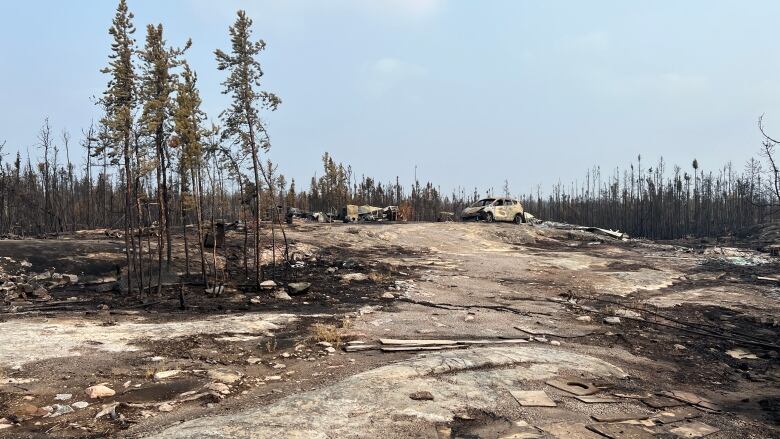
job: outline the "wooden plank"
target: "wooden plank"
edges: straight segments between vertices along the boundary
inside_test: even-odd
[[[403,346],[434,346],[451,345],[455,345],[458,343],[453,340],[440,340],[422,339],[412,340],[390,339],[381,339],[379,340],[382,345]]]
[[[446,345],[444,346],[382,346],[381,349],[384,352],[422,351],[432,351],[448,349],[459,349],[467,347],[463,345]]]

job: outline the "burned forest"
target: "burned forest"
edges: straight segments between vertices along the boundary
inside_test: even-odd
[[[86,16],[59,43],[49,34],[37,36],[53,46],[84,40],[72,74],[49,76],[53,84],[101,80],[51,98],[64,100],[39,109],[31,132],[12,122],[0,123],[0,438],[479,438],[483,439],[780,438],[780,171],[777,153],[780,125],[771,107],[750,113],[725,140],[698,128],[712,149],[650,146],[682,131],[661,116],[679,111],[692,126],[707,115],[688,112],[688,104],[715,80],[680,73],[646,74],[608,86],[592,79],[610,67],[567,69],[583,59],[614,60],[618,40],[596,31],[570,38],[540,30],[551,42],[541,50],[509,51],[500,26],[479,31],[476,40],[505,48],[501,59],[452,32],[472,26],[475,5],[445,1],[249,3],[240,11],[227,4],[111,2],[110,8],[39,1],[10,15],[46,11],[39,20],[58,28],[51,14]],[[347,51],[359,54],[389,41],[430,64],[385,56],[375,63],[337,62]],[[526,131],[540,124],[538,137],[494,129],[509,111]],[[591,99],[570,122],[547,104]],[[4,119],[31,112],[9,85]],[[659,112],[642,134],[620,127],[641,118],[643,105]],[[517,13],[510,1],[484,6],[496,24]],[[769,107],[773,78],[756,84],[769,90],[756,102]],[[475,63],[456,64],[460,51],[473,53]],[[581,95],[565,88],[584,74]],[[524,93],[515,102],[503,76]],[[324,24],[328,30],[325,43],[311,30]],[[633,23],[647,23],[633,12],[619,16]],[[729,106],[729,110],[754,111],[758,105]],[[562,57],[566,69],[542,60]],[[431,95],[449,104],[429,108]],[[550,12],[526,5],[529,11],[549,18]],[[94,60],[94,79],[81,63]],[[518,80],[512,62],[526,63]],[[675,53],[658,50],[659,64]],[[581,123],[595,140],[582,139]],[[735,139],[749,146],[721,146]]]

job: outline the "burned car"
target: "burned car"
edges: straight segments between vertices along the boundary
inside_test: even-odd
[[[479,220],[488,222],[501,221],[514,222],[518,224],[526,222],[524,209],[521,203],[515,199],[507,198],[485,198],[474,203],[463,210],[461,214],[462,221]]]

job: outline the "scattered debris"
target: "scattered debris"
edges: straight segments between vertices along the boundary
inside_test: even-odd
[[[596,424],[587,426],[587,428],[604,436],[611,439],[653,439],[657,436],[638,426],[619,423],[610,423],[608,424]]]
[[[675,423],[680,421],[700,417],[702,412],[690,406],[685,406],[683,407],[677,407],[657,413],[653,418],[655,420],[663,424]]]
[[[600,396],[584,395],[582,396],[575,396],[575,399],[588,404],[605,403],[618,403],[622,401],[617,398],[606,396]]]
[[[593,419],[599,422],[606,423],[612,423],[628,421],[643,420],[649,419],[650,415],[645,413],[635,412],[628,413],[606,414],[601,413],[590,415]]]
[[[673,433],[683,438],[695,438],[704,437],[719,431],[719,429],[715,427],[699,422],[690,422],[670,430]]]
[[[737,348],[726,351],[727,354],[733,358],[738,359],[757,359],[758,357],[754,354],[742,348]]]
[[[601,390],[592,384],[573,380],[548,380],[546,384],[563,391],[579,396],[583,396],[592,395],[599,392]]]
[[[173,370],[161,371],[154,373],[153,378],[158,381],[176,376],[182,372],[182,371],[178,369]]]
[[[558,405],[542,390],[537,391],[533,390],[529,391],[509,390],[510,394],[516,399],[521,406],[534,407],[555,407]]]

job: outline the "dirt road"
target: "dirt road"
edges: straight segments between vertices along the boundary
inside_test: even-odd
[[[780,341],[780,266],[770,256],[749,250],[715,246],[692,247],[638,240],[620,241],[586,232],[539,226],[504,224],[297,224],[288,233],[298,263],[278,281],[311,283],[303,294],[255,293],[235,285],[214,299],[194,287],[186,287],[187,310],[180,312],[177,285],[149,304],[140,307],[128,293],[106,291],[79,284],[52,289],[53,303],[8,303],[0,321],[0,415],[0,434],[9,437],[97,437],[106,436],[188,438],[503,437],[675,437],[750,438],[780,437]],[[35,274],[53,266],[59,244],[68,252],[56,266],[93,279],[112,274],[105,261],[121,260],[121,244],[86,234],[66,241],[0,241],[0,267],[10,274],[28,259]],[[382,339],[443,340],[454,343],[449,350],[380,351]],[[117,393],[100,400],[87,398],[84,388],[103,383]],[[240,270],[236,247],[242,238],[233,235],[225,252],[226,264]],[[90,258],[74,247],[86,240],[99,240],[101,251]],[[547,407],[521,405],[522,398],[545,396]],[[48,258],[28,258],[37,246],[48,249]],[[365,342],[366,350],[344,352],[357,341]],[[574,383],[563,390],[546,382]],[[584,390],[598,399],[577,398]]]

